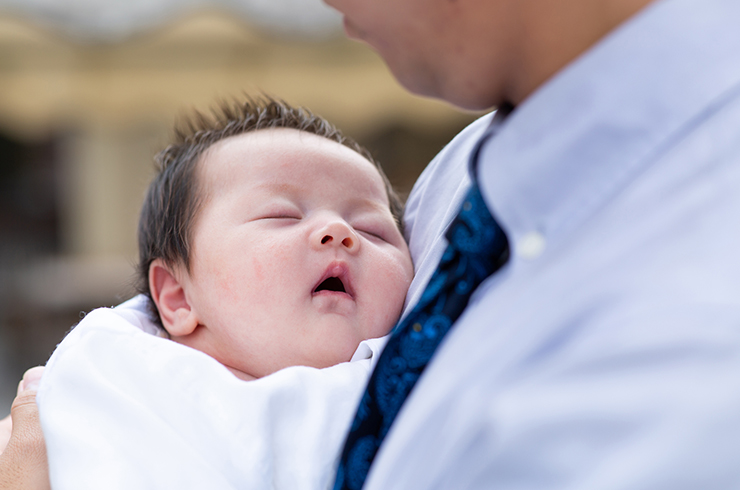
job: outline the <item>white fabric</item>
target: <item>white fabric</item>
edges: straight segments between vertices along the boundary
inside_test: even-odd
[[[340,448],[382,339],[362,342],[353,361],[324,369],[291,367],[255,381],[241,381],[210,356],[155,335],[158,329],[147,319],[144,297],[137,297],[113,309],[102,308],[89,313],[57,347],[46,368],[37,398],[48,455],[53,490],[74,489],[311,489],[330,488]]]
[[[736,0],[664,0],[655,2],[545,84],[514,111],[484,147],[479,164],[479,181],[487,203],[509,237],[513,253],[507,265],[481,285],[402,409],[370,471],[365,490],[482,489],[513,490],[573,489],[594,490],[690,489],[737,490],[740,486],[740,23],[740,3]],[[463,132],[429,165],[410,196],[408,234],[418,274],[408,297],[415,302],[445,246],[442,235],[467,187],[466,167],[470,151],[490,120],[489,115]]]

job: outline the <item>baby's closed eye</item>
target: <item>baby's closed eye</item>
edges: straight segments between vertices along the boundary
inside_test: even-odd
[[[290,207],[285,207],[281,206],[279,207],[270,207],[263,210],[260,210],[255,213],[250,221],[265,220],[300,220],[303,218],[303,214],[297,209]]]
[[[295,214],[291,214],[281,213],[282,214],[266,215],[256,219],[271,220],[277,220],[281,219],[292,220],[298,220],[302,219],[301,216]]]

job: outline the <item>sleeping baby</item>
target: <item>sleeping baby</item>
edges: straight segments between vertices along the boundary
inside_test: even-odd
[[[93,310],[59,345],[47,365],[37,398],[48,452],[52,488],[250,488],[319,489],[331,486],[339,451],[383,339],[400,317],[414,269],[401,230],[402,206],[382,172],[365,151],[318,116],[276,100],[263,98],[223,107],[212,117],[196,116],[176,133],[176,142],[158,156],[159,170],[149,189],[139,222],[139,288],[143,294],[113,309]]]

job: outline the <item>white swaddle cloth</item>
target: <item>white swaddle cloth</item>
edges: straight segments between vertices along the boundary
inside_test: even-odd
[[[336,460],[370,372],[385,339],[363,341],[351,361],[327,368],[291,367],[254,381],[241,381],[210,356],[156,335],[158,329],[146,315],[146,299],[141,295],[113,309],[102,308],[89,313],[58,346],[48,362],[37,397],[48,454],[52,489],[232,489],[327,489],[333,482]]]

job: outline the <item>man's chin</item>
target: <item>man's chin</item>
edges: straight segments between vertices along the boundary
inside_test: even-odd
[[[362,41],[361,32],[346,16],[343,19],[343,26],[345,34],[347,37],[355,40]]]

